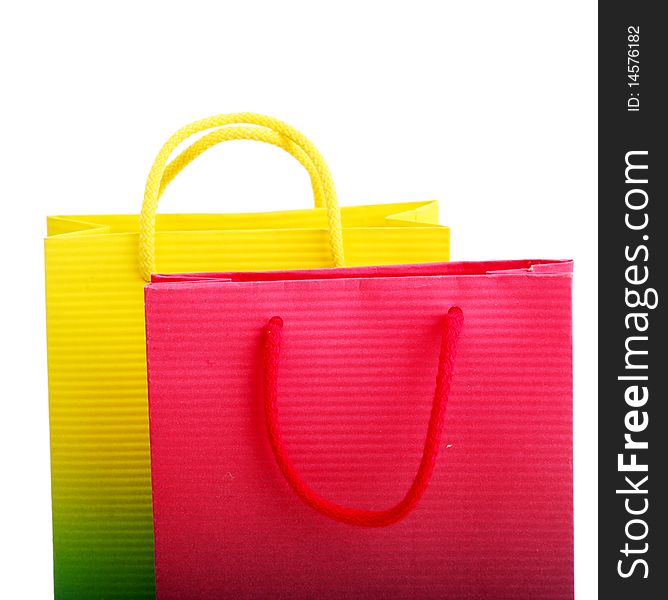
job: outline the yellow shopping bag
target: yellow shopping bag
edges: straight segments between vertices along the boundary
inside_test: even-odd
[[[56,598],[150,598],[155,596],[149,443],[148,433],[143,288],[151,273],[285,269],[444,261],[449,259],[449,229],[437,224],[437,203],[432,201],[339,208],[331,175],[321,155],[303,135],[279,120],[246,112],[203,119],[178,131],[162,148],[149,174],[141,215],[82,215],[49,218],[45,254],[55,578]],[[192,160],[213,144],[232,139],[250,139],[278,145],[299,160],[311,177],[316,205],[315,209],[253,214],[155,214],[163,188]],[[172,161],[168,161],[176,146],[198,132],[207,132]]]

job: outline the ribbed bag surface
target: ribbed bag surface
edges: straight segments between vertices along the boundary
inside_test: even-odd
[[[224,598],[451,599],[565,600],[573,597],[571,263],[566,261],[500,261],[266,273],[232,273],[156,277],[146,289],[147,349],[158,600]]]
[[[55,577],[56,598],[107,599],[155,597],[146,376],[143,288],[151,272],[233,269],[246,270],[325,267],[343,264],[359,265],[448,260],[449,228],[438,226],[436,202],[420,202],[339,208],[330,174],[320,155],[302,135],[280,121],[252,114],[222,116],[203,120],[181,130],[166,143],[149,175],[142,215],[88,215],[49,217],[45,251]],[[156,214],[158,198],[167,184],[190,161],[213,144],[232,139],[250,139],[277,145],[292,154],[307,169],[313,183],[316,209],[256,214]],[[191,134],[211,130],[167,164],[172,150]]]

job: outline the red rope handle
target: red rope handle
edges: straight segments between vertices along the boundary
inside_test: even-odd
[[[450,390],[457,344],[463,323],[463,314],[460,308],[454,306],[448,311],[442,338],[435,392],[422,458],[413,482],[403,499],[391,508],[379,512],[346,507],[329,501],[308,487],[297,472],[286,451],[278,422],[277,398],[278,394],[278,377],[283,321],[280,317],[273,317],[267,325],[264,353],[264,406],[269,439],[274,455],[282,474],[299,497],[312,508],[333,519],[350,524],[369,527],[378,527],[390,525],[405,517],[418,503],[426,490],[433,472],[443,430],[445,411]]]

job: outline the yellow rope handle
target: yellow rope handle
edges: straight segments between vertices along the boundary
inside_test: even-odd
[[[160,196],[175,177],[189,164],[202,153],[213,146],[224,141],[237,140],[253,140],[271,144],[283,149],[299,161],[309,174],[314,194],[315,206],[319,208],[323,206],[323,191],[320,176],[309,157],[302,148],[280,133],[261,127],[228,126],[214,131],[202,137],[186,149],[177,157],[169,163],[165,169],[160,186]]]
[[[341,218],[334,182],[326,162],[310,140],[291,126],[277,119],[256,113],[234,113],[214,116],[197,121],[180,129],[163,145],[148,175],[139,225],[139,264],[142,277],[148,282],[155,269],[155,231],[157,207],[161,193],[177,173],[202,152],[216,143],[230,139],[253,139],[277,145],[290,153],[306,167],[313,181],[318,180],[314,187],[317,203],[321,197],[327,214],[330,248],[334,266],[344,266]],[[172,162],[168,164],[172,152],[185,140],[194,134],[214,128],[231,129],[236,130],[228,137],[224,134],[208,134],[189,147]],[[256,127],[230,128],[225,126],[242,124]],[[243,135],[253,135],[249,138],[235,137]],[[269,130],[281,135],[276,138]],[[263,131],[258,134],[249,130]]]

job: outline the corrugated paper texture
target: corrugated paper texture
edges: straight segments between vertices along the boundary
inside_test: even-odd
[[[149,393],[158,599],[269,598],[564,600],[573,597],[571,263],[565,261],[510,261],[255,274],[220,274],[156,277],[146,290]],[[284,320],[278,405],[287,450],[308,485],[330,500],[351,507],[381,510],[401,500],[412,480],[421,456],[433,395],[443,317],[451,306],[461,307],[464,317],[441,450],[432,480],[418,507],[403,520],[385,528],[364,528],[335,522],[302,503],[282,477],[267,441],[262,401],[262,348],[267,321],[276,314]]]
[[[137,215],[49,217],[45,249],[55,575],[56,599],[103,599],[152,598],[155,592],[147,403],[143,285],[138,268]],[[162,272],[222,269],[268,269],[325,267],[331,264],[323,209],[276,213],[219,215],[158,215],[157,268]],[[347,265],[448,260],[449,229],[437,225],[437,204],[432,202],[342,208]]]

